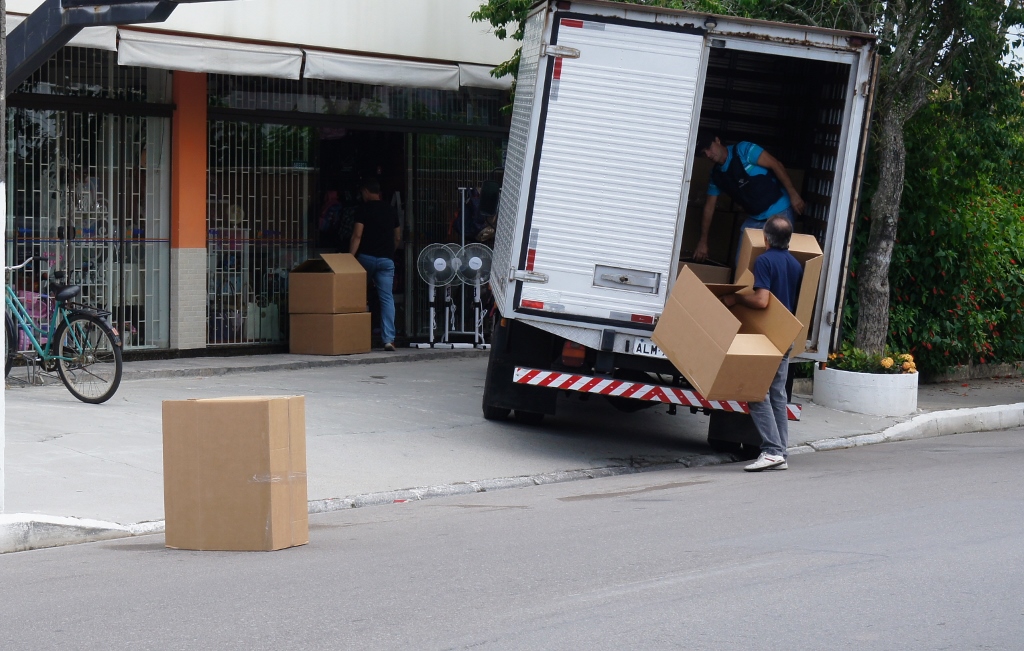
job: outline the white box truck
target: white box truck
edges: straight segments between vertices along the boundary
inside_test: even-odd
[[[712,413],[710,440],[754,441],[728,431],[743,429],[725,417],[744,419],[745,403],[708,401],[697,393],[650,340],[683,261],[692,254],[698,235],[711,164],[692,147],[699,127],[712,130],[726,142],[754,141],[784,163],[807,205],[794,230],[816,237],[823,254],[814,312],[801,359],[824,361],[836,340],[866,142],[876,64],[875,40],[871,35],[593,0],[548,0],[533,5],[526,24],[497,223],[491,285],[497,309],[483,399],[484,417],[535,422],[555,412],[557,396],[564,391],[605,394],[626,412],[659,403]],[[743,214],[722,197],[710,233],[712,257],[725,266],[733,265]]]

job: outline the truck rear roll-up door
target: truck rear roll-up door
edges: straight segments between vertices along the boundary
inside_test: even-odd
[[[531,191],[518,267],[515,301],[517,309],[542,311],[548,316],[611,323],[652,324],[662,310],[675,264],[673,255],[682,189],[702,62],[703,30],[622,21],[557,13],[549,45],[543,128],[538,140]]]

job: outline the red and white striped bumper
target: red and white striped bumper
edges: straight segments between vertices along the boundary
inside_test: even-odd
[[[734,412],[750,413],[747,402],[731,401],[709,401],[695,391],[662,385],[649,384],[552,371],[546,371],[521,367],[516,367],[513,378],[515,383],[528,385],[627,398],[707,409],[713,409]],[[800,421],[802,406],[794,404],[788,404],[787,409],[789,420]]]

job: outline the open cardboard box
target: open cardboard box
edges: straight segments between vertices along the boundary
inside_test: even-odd
[[[743,285],[704,284],[691,269],[684,267],[669,297],[652,338],[666,356],[696,389],[708,400],[760,401],[765,398],[783,355],[800,331],[802,324],[772,295],[766,309],[758,310],[738,305],[728,309],[718,297],[750,288]]]
[[[795,340],[791,357],[795,357],[805,350],[809,326],[813,315],[819,279],[823,261],[822,252],[815,237],[811,235],[801,234],[792,234],[789,251],[803,267],[804,272],[796,308],[795,316],[803,326]],[[754,264],[758,256],[766,250],[763,231],[755,229],[746,229],[743,233],[734,283],[752,287],[754,283]]]
[[[367,308],[367,298],[366,294],[367,276],[364,268],[352,254],[321,254],[319,259],[308,260],[295,267],[289,274],[289,314],[335,314],[365,312]]]

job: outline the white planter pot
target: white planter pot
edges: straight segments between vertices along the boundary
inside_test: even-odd
[[[877,374],[850,372],[828,368],[822,369],[815,367],[812,399],[816,404],[839,410],[881,416],[899,416],[911,414],[917,411],[918,374]]]

